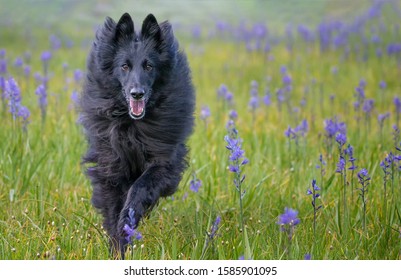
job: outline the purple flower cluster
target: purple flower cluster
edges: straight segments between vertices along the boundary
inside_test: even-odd
[[[12,77],[5,81],[5,90],[4,95],[7,100],[8,100],[9,112],[13,115],[13,119],[22,118],[25,129],[28,123],[28,119],[30,115],[30,112],[27,107],[21,105],[21,92],[19,87],[16,81]]]
[[[208,106],[204,105],[201,107],[200,116],[201,120],[205,121],[206,123],[207,119],[211,116],[210,108]]]
[[[321,181],[323,181],[323,176],[324,176],[326,171],[325,167],[327,163],[326,162],[323,158],[323,156],[324,155],[320,154],[319,159],[320,164],[317,164],[316,167],[318,169],[320,169]]]
[[[233,93],[229,91],[227,86],[225,84],[221,84],[217,91],[217,95],[219,99],[223,99],[224,100],[230,105],[234,104],[233,103]]]
[[[196,176],[194,173],[193,178],[190,182],[190,190],[196,193],[200,190],[199,189],[202,185],[202,181],[200,179],[196,178]]]
[[[131,208],[130,208],[128,213],[129,219],[129,224],[125,224],[123,228],[123,230],[126,236],[125,237],[125,238],[129,244],[133,242],[132,238],[133,238],[137,240],[141,240],[142,238],[142,234],[135,229],[135,225],[134,210]]]
[[[358,180],[361,186],[362,187],[357,189],[360,191],[360,195],[363,205],[363,218],[362,222],[363,226],[363,229],[365,229],[366,219],[366,208],[367,200],[366,195],[368,191],[368,186],[371,179],[366,169],[362,169],[358,172],[357,177],[358,175]]]
[[[74,70],[74,79],[75,83],[79,84],[82,80],[84,75],[83,74],[82,70],[78,69]]]
[[[221,221],[221,217],[219,216],[217,216],[212,226],[210,233],[208,233],[208,236],[210,240],[213,240],[216,236],[217,232],[219,228],[219,225]]]
[[[322,205],[317,206],[316,203],[316,199],[320,197],[320,192],[319,194],[320,188],[317,186],[315,178],[312,181],[312,189],[308,188],[307,193],[307,195],[311,195],[312,196],[312,200],[311,202],[313,207],[314,213],[314,217],[313,226],[314,232],[315,234],[316,226],[316,218],[318,210],[322,208]]]
[[[229,170],[234,173],[239,174],[241,173],[241,166],[245,165],[249,162],[247,158],[244,157],[245,153],[243,149],[242,148],[242,139],[237,136],[237,132],[234,128],[233,132],[234,130],[233,136],[226,135],[225,138],[224,138],[227,144],[226,148],[230,151],[229,162],[230,160]],[[241,182],[236,182],[236,186],[237,185]],[[242,182],[244,178],[240,180]]]
[[[354,150],[352,145],[348,144],[348,147],[344,150],[345,156],[348,156],[348,160],[351,164],[351,166],[347,169],[353,171],[357,169],[357,166],[355,164],[356,158],[354,158]]]
[[[370,114],[374,107],[374,100],[372,99],[365,99],[362,107],[362,110],[368,115]]]
[[[387,54],[390,55],[396,55],[401,53],[401,43],[390,43],[389,45],[388,43],[387,50]]]
[[[284,213],[280,215],[277,224],[280,225],[280,229],[283,231],[284,231],[286,226],[293,227],[294,227],[300,223],[300,221],[298,217],[298,211],[294,210],[295,209],[285,207],[284,212]]]
[[[259,106],[258,88],[258,84],[256,81],[252,81],[251,84],[250,97],[251,95],[248,105],[252,112],[256,112],[255,111]]]
[[[379,114],[378,117],[379,126],[382,128],[385,120],[389,118],[390,117],[390,113],[388,112],[387,112],[383,114]]]
[[[304,119],[299,125],[294,128],[291,128],[291,126],[288,126],[287,130],[285,130],[284,134],[287,138],[292,139],[296,139],[301,136],[302,137],[304,137],[307,133],[309,129],[308,123],[306,119]]]
[[[38,97],[38,101],[41,111],[42,117],[42,121],[44,121],[46,116],[46,109],[48,104],[47,101],[47,90],[45,86],[45,85],[42,84],[38,86],[35,92],[35,93]]]
[[[333,139],[336,135],[338,133],[342,133],[340,134],[346,135],[346,126],[344,122],[339,122],[336,117],[332,119],[327,119],[324,121],[326,133],[326,137],[330,139]]]
[[[340,132],[340,134],[339,132],[336,136],[336,141],[338,144],[340,149],[342,149],[342,148],[345,144],[347,140],[347,139],[346,135]]]
[[[281,231],[286,233],[290,244],[293,237],[295,227],[300,223],[300,219],[298,217],[298,211],[295,210],[290,208],[285,207],[284,212],[284,213],[279,216],[277,224],[280,226]]]
[[[343,174],[344,170],[345,172],[346,163],[345,159],[342,157],[340,157],[339,162],[338,161],[337,166],[336,173],[340,173]]]
[[[265,90],[265,94],[263,98],[263,103],[267,106],[271,105],[271,96],[270,91],[268,88]]]

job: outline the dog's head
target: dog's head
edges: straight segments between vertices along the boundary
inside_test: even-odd
[[[115,83],[121,87],[121,92],[128,107],[129,116],[134,119],[139,119],[143,118],[150,103],[154,103],[157,98],[154,93],[155,89],[161,86],[175,64],[175,57],[178,50],[178,44],[174,37],[171,26],[168,22],[164,22],[159,25],[155,17],[150,13],[143,22],[140,33],[135,32],[133,20],[129,14],[125,12],[116,24],[110,17],[106,19],[105,25],[97,39],[101,43],[102,47],[98,51],[99,55],[98,59],[102,70],[108,72],[113,78]]]

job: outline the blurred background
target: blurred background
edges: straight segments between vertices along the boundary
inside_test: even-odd
[[[305,259],[401,259],[400,241],[401,223],[400,151],[401,103],[401,0],[181,0],[155,1],[136,0],[66,1],[0,0],[0,259],[105,259],[109,258],[107,237],[101,225],[102,219],[90,203],[91,187],[80,163],[87,145],[78,121],[77,102],[84,81],[87,55],[97,29],[108,15],[117,21],[125,11],[132,15],[138,31],[147,13],[153,13],[159,21],[169,20],[189,61],[197,94],[196,129],[188,144],[191,148],[190,165],[174,198],[163,200],[140,229],[144,237],[130,257],[134,259]],[[224,140],[228,118],[234,119],[241,136],[249,163],[246,168],[246,195],[234,187]],[[286,207],[299,211],[300,222],[290,251],[293,228],[288,237],[277,222]],[[366,168],[372,179],[367,201],[364,197],[366,184],[360,189],[354,160],[358,168]],[[322,191],[318,204],[307,195],[314,178]],[[221,230],[215,235],[210,233],[217,218],[221,216]],[[347,148],[333,137],[345,133],[346,126]],[[245,221],[238,205],[243,196]],[[240,227],[244,220],[247,227],[248,238]]]
[[[54,32],[74,33],[74,37],[79,36],[85,37],[108,16],[118,20],[122,13],[128,12],[132,15],[138,26],[143,19],[148,13],[152,13],[161,21],[167,19],[175,25],[175,29],[184,33],[195,29],[203,36],[208,36],[216,25],[225,23],[234,24],[254,22],[263,23],[267,25],[271,32],[277,32],[284,31],[289,24],[297,25],[301,24],[312,27],[325,19],[337,19],[344,20],[348,18],[354,18],[358,13],[369,8],[373,1],[369,0],[271,0],[240,0],[236,1],[224,0],[175,0],[163,1],[133,0],[129,1],[121,0],[84,1],[74,0],[26,0],[16,1],[0,0],[0,29],[8,29],[17,36],[25,35],[34,29],[46,32],[50,29]]]

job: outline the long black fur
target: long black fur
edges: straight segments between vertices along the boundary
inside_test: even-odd
[[[104,226],[109,235],[112,252],[124,258],[124,248],[127,243],[123,229],[124,225],[129,223],[128,211],[131,207],[134,211],[136,228],[142,218],[158,202],[159,198],[171,195],[175,192],[187,165],[186,158],[188,150],[185,143],[193,130],[195,97],[189,68],[185,54],[180,50],[169,22],[164,22],[159,25],[153,15],[148,15],[144,21],[140,32],[135,32],[134,24],[130,16],[126,12],[117,23],[112,18],[106,18],[104,25],[98,31],[88,58],[86,80],[80,102],[80,121],[84,128],[88,143],[87,153],[83,157],[83,161],[86,165],[86,172],[91,181],[93,188],[92,204],[100,211],[104,218]],[[130,93],[138,87],[144,91],[145,108],[144,115],[135,120],[130,114]],[[128,64],[128,70],[122,67]]]

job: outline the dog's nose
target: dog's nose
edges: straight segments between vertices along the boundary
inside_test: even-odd
[[[143,97],[145,93],[144,89],[140,88],[132,88],[130,91],[130,93],[132,97],[133,98],[138,100],[143,98]]]

